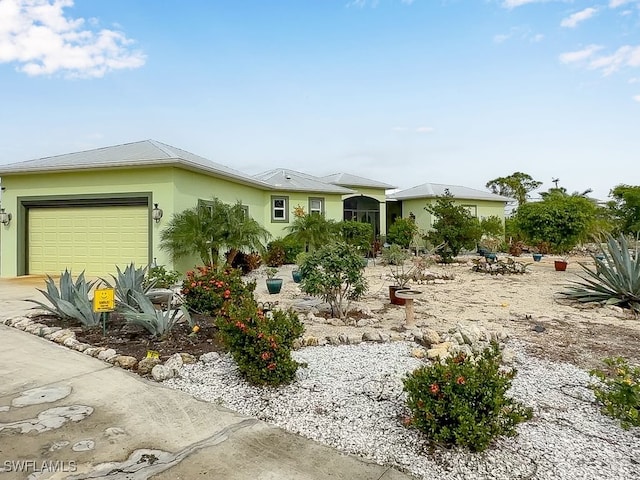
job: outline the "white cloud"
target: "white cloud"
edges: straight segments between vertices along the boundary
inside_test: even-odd
[[[545,2],[550,0],[504,0],[502,4],[503,7],[508,8],[514,8],[533,3],[540,3]]]
[[[612,8],[617,8],[624,5],[632,2],[636,0],[610,0],[609,3],[609,7]]]
[[[633,95],[633,100],[638,101],[636,102],[640,102],[640,95],[635,95],[634,97]]]
[[[635,46],[627,45],[620,47],[613,53],[609,55],[595,55],[603,48],[596,45],[591,45],[580,51],[564,53],[560,57],[560,61],[565,64],[570,63],[581,63],[587,68],[602,71],[603,75],[608,76],[626,67],[632,68],[636,68],[640,67],[640,45]]]
[[[140,52],[131,49],[132,41],[119,31],[108,29],[95,29],[96,19],[90,19],[87,26],[83,18],[73,19],[65,16],[63,9],[73,6],[74,0],[0,0],[0,63],[18,63],[18,70],[31,76],[55,74],[60,73],[68,77],[101,77],[109,71],[127,68],[137,68],[145,64],[145,56]]]
[[[561,63],[567,64],[568,63],[574,63],[583,61],[595,55],[595,54],[604,47],[597,45],[590,45],[579,51],[568,52],[561,54],[559,58]]]
[[[541,34],[534,34],[529,27],[523,26],[519,26],[517,27],[511,27],[508,33],[503,33],[494,35],[493,42],[499,44],[507,41],[512,39],[518,39],[535,43],[541,41],[545,36]]]
[[[434,132],[435,129],[432,127],[425,126],[421,126],[421,127],[416,128],[416,132],[421,133],[430,133]]]
[[[582,10],[573,14],[566,18],[561,21],[561,27],[574,28],[580,23],[594,16],[597,12],[596,8],[589,7]]]

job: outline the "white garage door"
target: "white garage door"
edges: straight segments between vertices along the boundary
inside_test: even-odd
[[[148,208],[144,206],[106,206],[99,207],[30,208],[28,212],[28,233],[27,237],[28,273],[58,275],[67,268],[76,276],[84,270],[86,275],[91,277],[115,274],[117,265],[122,269],[132,261],[138,266],[146,266],[148,262],[149,237],[148,232]]]

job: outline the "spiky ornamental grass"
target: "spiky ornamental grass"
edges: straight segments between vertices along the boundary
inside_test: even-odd
[[[595,269],[580,263],[587,276],[581,276],[581,281],[574,281],[569,288],[560,293],[568,298],[582,302],[599,302],[609,305],[616,305],[633,309],[636,313],[640,313],[640,260],[637,245],[633,254],[630,253],[630,248],[626,238],[622,234],[617,238],[607,235],[606,249],[601,247],[601,259],[594,255]]]

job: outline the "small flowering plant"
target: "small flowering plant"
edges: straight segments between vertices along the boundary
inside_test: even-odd
[[[462,446],[473,451],[484,451],[494,438],[501,435],[513,436],[516,432],[515,425],[532,417],[532,409],[523,406],[506,395],[516,371],[506,371],[500,367],[501,355],[498,345],[494,343],[475,359],[470,359],[461,354],[416,370],[407,376],[403,381],[411,416],[403,422],[407,426],[412,426],[425,433],[430,441],[439,444]]]
[[[223,310],[227,310],[230,304],[241,302],[247,296],[252,297],[256,282],[246,283],[241,278],[242,273],[239,269],[228,268],[220,270],[210,266],[201,266],[187,273],[181,291],[186,306],[190,311],[215,317]]]
[[[640,366],[630,366],[626,360],[621,357],[604,359],[603,361],[608,368],[604,370],[595,369],[590,372],[592,376],[596,377],[599,381],[590,385],[600,406],[603,413],[614,418],[620,419],[622,428],[627,429],[633,426],[640,426]]]
[[[294,340],[299,339],[305,329],[298,318],[297,314],[292,311],[273,310],[267,315],[259,308],[253,299],[245,298],[241,305],[232,305],[227,314],[218,316],[216,322],[223,342],[227,347],[238,366],[239,372],[251,383],[259,385],[270,385],[275,386],[288,383],[292,381],[300,364],[291,358],[291,352]]]

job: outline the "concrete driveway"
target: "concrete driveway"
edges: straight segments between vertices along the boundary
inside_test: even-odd
[[[214,404],[200,401],[185,394],[146,380],[127,371],[16,329],[0,325],[0,471],[2,479],[117,479],[121,480],[210,478],[215,479],[336,479],[395,480],[412,478],[391,468],[369,463],[307,439],[286,432],[253,418],[247,418]],[[43,278],[0,280],[0,319],[24,314],[32,306],[24,299],[40,297],[34,287],[43,285]]]

